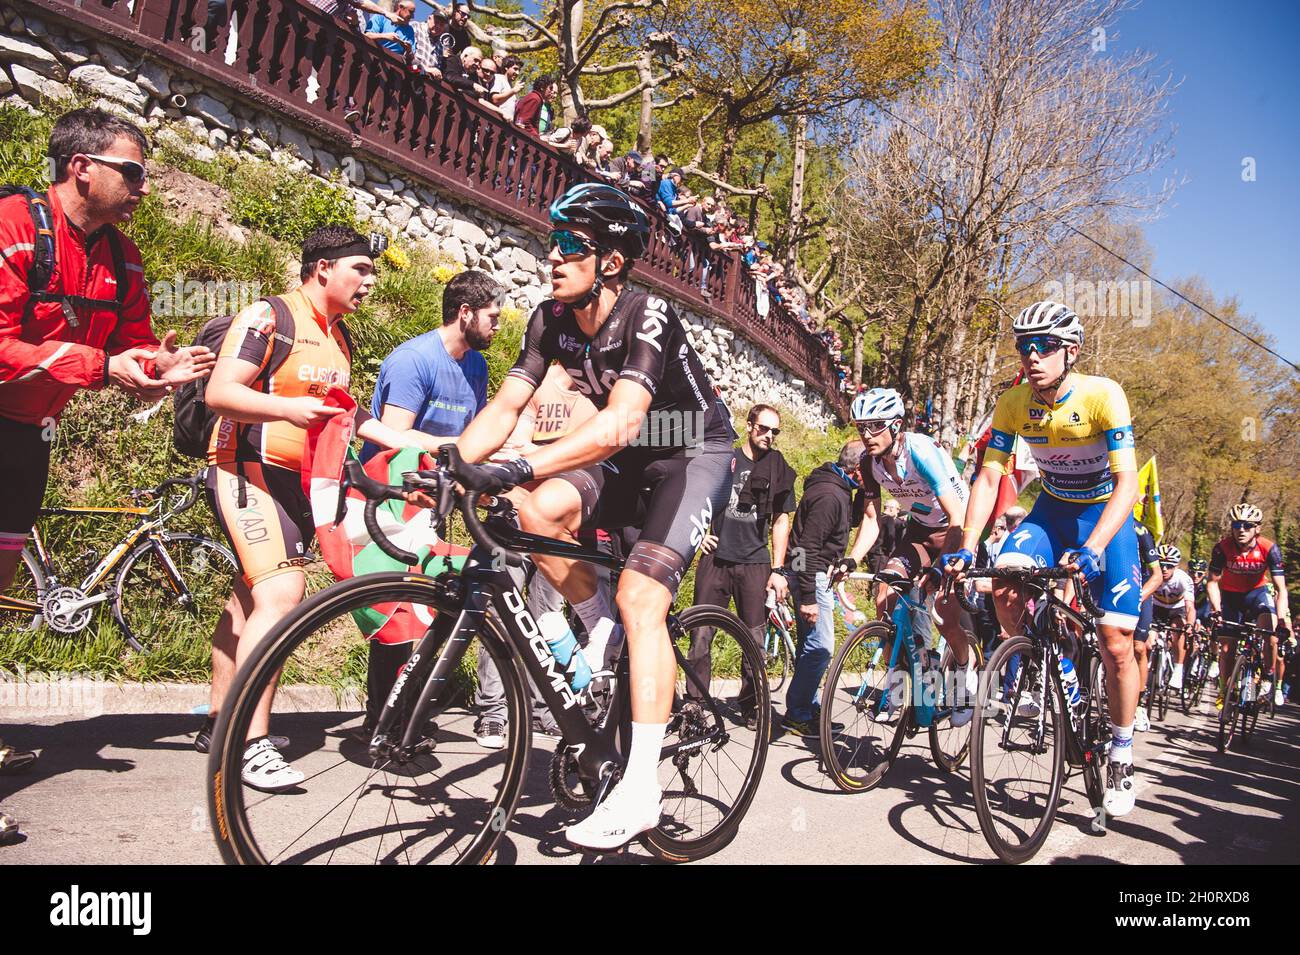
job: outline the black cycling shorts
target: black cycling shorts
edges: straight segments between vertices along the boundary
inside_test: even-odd
[[[696,454],[679,453],[661,458],[625,453],[581,470],[566,472],[557,476],[574,486],[582,500],[583,528],[596,527],[610,531],[633,527],[641,530],[625,561],[625,567],[651,577],[675,593],[698,547],[730,495],[733,463],[732,449],[729,443],[715,447],[705,446]]]
[[[0,551],[17,551],[22,549],[39,514],[48,479],[53,433],[41,425],[22,423],[0,417],[0,495]]]

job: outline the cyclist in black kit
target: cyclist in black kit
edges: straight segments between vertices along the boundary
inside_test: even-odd
[[[476,489],[490,493],[546,477],[519,510],[524,531],[572,541],[584,527],[640,529],[620,577],[615,600],[628,638],[633,720],[630,752],[624,777],[588,818],[568,830],[568,841],[593,849],[614,849],[659,824],[661,794],[657,768],[673,700],[676,668],[665,621],[676,590],[713,518],[730,494],[733,434],[728,410],[717,396],[671,305],[660,297],[626,288],[626,277],[647,246],[651,227],[643,210],[623,192],[609,185],[584,183],[573,187],[551,205],[550,261],[554,299],[542,303],[531,316],[519,358],[495,396],[456,442],[465,461],[480,462],[502,445],[552,362],[558,362],[599,410],[595,416],[564,437],[521,458],[482,465],[465,480]],[[590,634],[611,626],[612,613],[598,590],[592,565],[538,555],[536,565],[572,605]]]

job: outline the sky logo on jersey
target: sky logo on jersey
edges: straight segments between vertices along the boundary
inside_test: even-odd
[[[667,302],[657,296],[649,296],[647,300],[647,305],[641,330],[636,334],[636,338],[647,342],[658,351],[663,351],[659,340],[663,332],[663,327],[666,320]]]

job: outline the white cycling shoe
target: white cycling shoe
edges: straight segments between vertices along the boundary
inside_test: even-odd
[[[1277,708],[1285,705],[1286,700],[1281,687],[1280,686],[1274,689],[1274,704]]]
[[[1138,706],[1135,713],[1134,730],[1138,732],[1147,732],[1150,728],[1150,724],[1147,712],[1146,707],[1142,706]]]
[[[1207,675],[1207,679],[1217,679],[1219,675],[1219,667],[1217,661],[1211,664]]]
[[[1112,760],[1107,763],[1107,783],[1103,798],[1103,809],[1110,817],[1120,817],[1126,815],[1134,809],[1136,798],[1134,771],[1132,763],[1117,762]]]
[[[1181,690],[1183,687],[1183,667],[1180,665],[1175,667],[1168,684],[1168,688],[1172,690]]]
[[[959,704],[953,710],[950,717],[950,725],[955,728],[961,728],[970,723],[974,714],[974,706],[978,691],[978,675],[973,669],[965,669],[964,674],[964,689],[959,690],[958,696]]]
[[[276,792],[295,787],[305,780],[305,774],[289,765],[269,737],[263,737],[247,747],[244,754],[241,778],[244,784],[264,792]]]
[[[569,843],[589,850],[608,851],[621,847],[642,833],[658,827],[661,815],[661,793],[656,789],[618,784],[587,818],[567,829],[566,838]]]

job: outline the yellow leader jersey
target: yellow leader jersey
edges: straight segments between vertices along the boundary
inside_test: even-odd
[[[1114,488],[1114,473],[1136,470],[1133,432],[1129,404],[1120,384],[1101,376],[1073,375],[1070,389],[1057,403],[1049,405],[1038,399],[1027,382],[1011,387],[998,398],[992,422],[992,431],[983,464],[1006,474],[1017,434],[1027,444],[1040,473],[1045,491],[1060,500],[1077,503],[1093,503],[1108,500]]]

